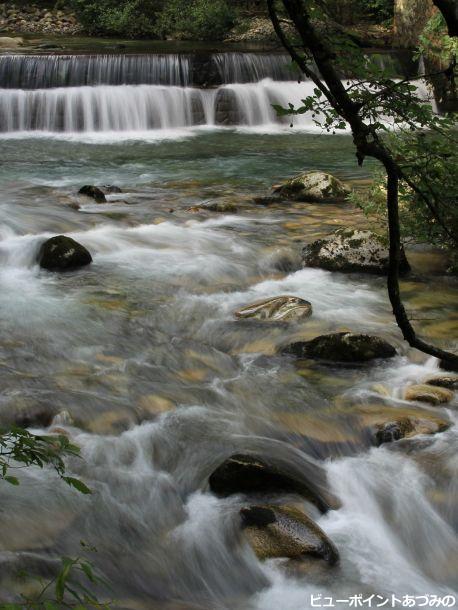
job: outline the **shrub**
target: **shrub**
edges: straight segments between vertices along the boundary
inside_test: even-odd
[[[216,40],[224,38],[235,22],[235,12],[225,0],[170,0],[160,13],[157,24],[157,31],[163,36],[170,34],[175,34],[182,38],[197,40]]]
[[[88,33],[96,34],[120,36],[132,38],[136,37],[151,36],[155,35],[155,18],[161,3],[157,0],[120,0],[116,3],[112,0],[71,0],[72,6],[77,13],[82,24]]]

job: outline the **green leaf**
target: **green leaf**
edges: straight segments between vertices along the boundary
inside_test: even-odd
[[[12,476],[5,476],[4,479],[7,482],[15,486],[17,486],[20,484],[18,479],[16,477]]]
[[[82,481],[73,477],[63,477],[63,480],[69,485],[85,495],[92,494],[92,493],[91,489],[86,486]]]

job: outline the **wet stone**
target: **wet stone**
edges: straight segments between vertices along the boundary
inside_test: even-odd
[[[49,239],[41,245],[37,258],[38,264],[43,268],[52,271],[63,271],[72,270],[92,263],[92,256],[86,248],[71,238],[63,235],[60,235]]]
[[[450,402],[453,398],[453,392],[445,388],[426,384],[418,384],[407,387],[404,392],[404,396],[405,400],[429,403],[433,405],[437,405]]]
[[[329,509],[329,502],[315,489],[313,484],[309,484],[281,470],[277,466],[268,463],[258,456],[237,454],[230,457],[213,472],[208,480],[211,491],[220,496],[224,497],[234,494],[242,493],[246,494],[261,493],[295,493],[301,495],[317,506],[320,511],[324,512]]]
[[[312,307],[311,303],[298,297],[290,296],[279,296],[260,301],[244,307],[235,312],[235,317],[242,319],[252,319],[268,321],[288,322],[304,320],[312,315]]]
[[[242,526],[245,536],[259,559],[286,558],[300,560],[305,557],[314,557],[325,561],[332,565],[338,562],[339,554],[336,547],[316,523],[302,511],[295,507],[287,506],[258,505],[241,508],[240,512],[242,519]]]
[[[283,353],[293,355],[299,358],[307,358],[339,363],[362,363],[381,358],[390,358],[396,356],[396,351],[394,347],[385,340],[375,336],[346,332],[318,336],[310,341],[304,341],[293,343],[283,349]]]

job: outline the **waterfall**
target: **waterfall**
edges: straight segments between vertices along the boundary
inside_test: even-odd
[[[289,55],[283,54],[230,53],[221,53],[213,56],[213,60],[217,66],[223,83],[241,83],[256,82],[267,78],[271,78],[276,81],[287,81],[298,80],[300,73],[292,64]]]
[[[297,80],[299,73],[292,66],[289,56],[281,54],[237,53],[220,53],[211,55],[145,54],[55,55],[10,55],[0,56],[0,84],[2,88],[17,89],[31,89],[107,85],[138,85],[142,84],[180,86],[199,84],[201,79],[195,75],[202,69],[213,73],[212,85],[255,82],[268,78],[280,81]]]
[[[210,54],[198,53],[194,55],[163,54],[123,55],[0,55],[0,133],[31,132],[58,133],[140,132],[202,126],[216,127],[227,126],[270,127],[290,123],[289,119],[278,118],[272,104],[301,106],[301,99],[314,94],[311,81],[300,82],[298,74],[285,54],[228,53]],[[294,125],[301,128],[317,129],[310,112],[293,118]],[[419,93],[426,98],[427,92],[422,83],[418,83]]]
[[[147,84],[179,86],[189,85],[190,69],[190,56],[186,55],[171,54],[139,55],[103,54],[101,55],[19,55],[0,56],[0,87],[12,89],[34,89],[106,85]]]
[[[9,89],[0,90],[0,131],[9,133],[34,131],[51,132],[62,132],[145,131],[200,126],[229,125],[256,126],[276,124],[280,121],[272,107],[273,103],[286,105],[290,102],[299,104],[301,99],[312,93],[312,85],[308,82],[299,84],[293,82],[281,83],[266,79],[258,83],[224,85],[217,89],[201,89],[188,87],[141,85],[67,87],[35,90]],[[310,120],[309,115],[300,115],[297,125],[306,125]]]

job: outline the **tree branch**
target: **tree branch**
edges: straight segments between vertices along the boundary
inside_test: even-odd
[[[398,205],[399,179],[404,177],[401,169],[372,126],[365,123],[360,113],[361,105],[354,102],[345,88],[334,65],[335,55],[319,35],[312,24],[306,5],[307,0],[281,0],[301,39],[305,53],[311,53],[318,68],[321,82],[318,86],[321,91],[328,90],[327,98],[330,104],[351,127],[354,142],[357,152],[358,162],[361,164],[366,156],[370,156],[382,163],[386,171],[388,180],[387,199],[389,245],[389,268],[387,278],[388,293],[395,318],[405,340],[413,347],[438,358],[449,368],[458,369],[458,355],[441,349],[429,344],[417,337],[408,317],[402,302],[399,285],[399,271],[401,251],[401,236]],[[293,59],[303,69],[301,65],[302,59],[289,42],[281,29],[275,7],[275,0],[267,0],[270,15],[276,32]]]

